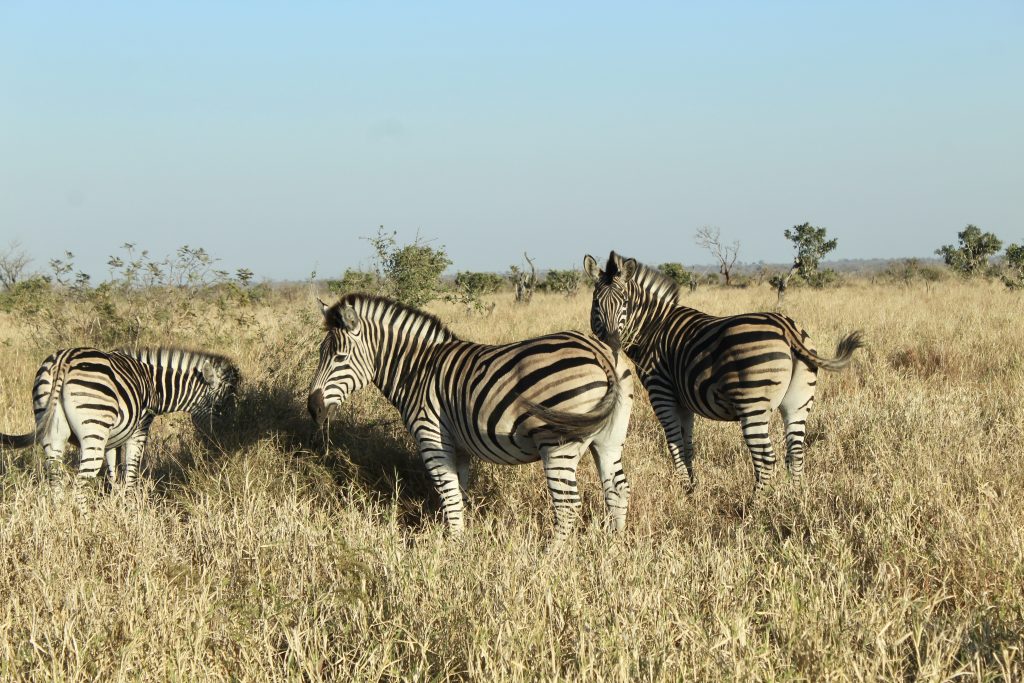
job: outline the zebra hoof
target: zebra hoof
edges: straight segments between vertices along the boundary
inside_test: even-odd
[[[621,516],[615,516],[608,519],[605,526],[610,533],[621,533],[626,527],[626,519],[625,514]]]

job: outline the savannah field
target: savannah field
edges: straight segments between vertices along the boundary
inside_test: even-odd
[[[613,537],[602,529],[604,505],[592,461],[581,462],[582,520],[573,539],[549,554],[552,509],[540,465],[507,468],[475,462],[467,534],[447,537],[436,498],[397,414],[371,386],[334,416],[325,439],[314,433],[304,403],[322,333],[313,288],[295,287],[243,305],[195,304],[185,319],[132,318],[142,344],[173,344],[223,353],[237,360],[244,377],[236,411],[213,437],[202,436],[184,416],[159,417],[147,449],[141,493],[96,493],[85,516],[41,482],[41,449],[0,452],[0,680],[150,681],[319,680],[590,680],[597,681],[838,680],[1024,680],[1024,372],[1023,297],[994,282],[885,283],[854,279],[838,289],[790,289],[785,309],[829,356],[844,333],[863,328],[869,343],[842,374],[821,373],[810,423],[805,482],[795,486],[781,471],[756,508],[749,507],[753,470],[737,424],[697,420],[695,447],[700,488],[691,496],[674,476],[662,433],[640,389],[623,457],[633,493],[626,532]],[[32,429],[30,389],[39,362],[60,345],[97,345],[109,338],[72,304],[61,304],[62,318],[48,325],[49,310],[0,312],[0,432],[21,434]],[[565,328],[589,329],[589,291],[571,297],[541,293],[526,307],[499,293],[490,316],[445,303],[428,306],[462,336],[483,342],[505,342]],[[682,297],[687,305],[720,314],[773,308],[776,294],[766,286],[742,288],[706,287]],[[781,421],[776,417],[773,433],[781,465]]]

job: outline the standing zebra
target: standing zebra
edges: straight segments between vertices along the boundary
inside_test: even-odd
[[[578,332],[564,332],[504,345],[486,345],[460,340],[438,318],[388,299],[371,295],[349,294],[332,306],[321,303],[327,333],[320,347],[320,360],[311,384],[308,405],[313,420],[322,424],[329,407],[341,404],[352,393],[372,381],[399,410],[440,497],[449,529],[456,534],[463,530],[464,491],[468,482],[470,454],[498,464],[520,464],[542,460],[555,513],[555,542],[569,535],[581,504],[576,478],[577,463],[589,445],[599,472],[612,530],[624,527],[629,491],[620,460],[632,403],[632,378],[628,365],[600,341]]]
[[[73,348],[55,352],[45,360],[37,372],[33,389],[33,399],[36,427],[34,433],[16,436],[0,434],[0,447],[25,448],[39,440],[44,447],[47,479],[55,484],[68,440],[76,441],[81,451],[76,484],[76,494],[80,505],[84,503],[84,482],[96,476],[106,458],[109,479],[116,480],[117,451],[123,450],[126,486],[135,486],[144,446],[154,415],[175,412],[190,412],[194,420],[212,414],[232,395],[239,379],[238,369],[226,357],[172,348],[143,349],[138,351],[105,352],[92,348]]]
[[[676,282],[631,258],[624,258],[612,251],[603,272],[591,255],[584,258],[584,269],[595,281],[591,318],[592,330],[614,348],[621,347],[634,362],[664,431],[677,472],[686,471],[692,488],[696,483],[692,463],[694,414],[721,421],[739,421],[753,460],[756,494],[774,475],[775,457],[769,436],[769,419],[774,409],[780,409],[785,423],[787,468],[795,480],[802,476],[806,419],[813,402],[818,368],[836,372],[848,365],[855,350],[864,346],[860,332],[854,332],[839,342],[836,359],[819,357],[807,333],[788,317],[774,313],[754,313],[717,317],[678,304]]]

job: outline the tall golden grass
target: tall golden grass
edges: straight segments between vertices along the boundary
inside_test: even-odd
[[[435,497],[398,416],[373,388],[360,393],[336,416],[324,441],[313,435],[303,405],[322,332],[313,293],[298,292],[254,309],[248,323],[227,333],[142,340],[204,348],[237,358],[245,377],[238,413],[214,440],[200,437],[182,417],[160,418],[150,440],[141,495],[97,495],[85,517],[42,484],[40,452],[0,453],[0,679],[7,680],[704,680],[1022,680],[1024,676],[1024,406],[1024,299],[993,284],[956,282],[902,287],[863,283],[826,291],[791,290],[786,309],[827,353],[851,329],[865,329],[870,345],[844,373],[819,375],[818,400],[810,419],[806,480],[798,486],[780,475],[756,508],[750,508],[751,464],[736,424],[697,420],[696,448],[701,487],[691,496],[672,474],[663,435],[644,397],[637,400],[624,457],[633,492],[628,531],[613,537],[601,530],[603,503],[591,463],[581,467],[584,524],[560,552],[545,554],[552,516],[540,465],[511,468],[475,463],[468,533],[457,541],[446,537]],[[483,317],[446,304],[431,307],[464,338],[497,343],[567,328],[588,329],[589,295],[572,298],[540,295],[527,307],[499,294],[493,314]],[[34,370],[49,352],[17,314],[0,314],[0,432],[25,432],[32,427],[29,397]],[[767,288],[700,290],[685,303],[719,314],[772,308],[775,295]],[[772,431],[780,452],[781,424]]]

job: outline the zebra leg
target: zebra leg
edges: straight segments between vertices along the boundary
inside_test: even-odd
[[[142,457],[148,434],[148,424],[146,430],[141,429],[126,442],[124,448],[125,475],[124,478],[125,488],[131,489],[137,485],[139,471]]]
[[[75,482],[75,498],[80,510],[84,512],[86,507],[86,500],[85,485],[95,479],[105,459],[106,445],[109,435],[109,428],[79,436],[81,446],[80,461],[77,476]]]
[[[691,492],[697,487],[697,481],[693,467],[693,439],[694,415],[693,411],[680,407],[674,397],[663,397],[652,395],[651,400],[654,411],[665,432],[669,450],[677,475],[681,477],[685,473],[689,482],[689,488]]]
[[[468,506],[469,502],[468,490],[470,481],[470,455],[459,450],[456,454],[456,463],[459,486],[464,508]]]
[[[790,386],[780,406],[780,411],[785,424],[786,442],[786,466],[792,478],[798,480],[802,479],[805,449],[806,421],[813,404],[816,384],[816,373],[803,363],[797,362]]]
[[[582,444],[576,440],[567,444],[541,447],[541,452],[546,478],[554,509],[554,544],[559,544],[569,536],[576,522],[582,504],[578,489],[576,474],[578,462],[582,454]]]
[[[124,458],[123,447],[118,448],[109,449],[105,452],[106,464],[106,481],[108,486],[112,489],[117,484],[118,478],[118,462]]]
[[[420,454],[431,478],[435,489],[440,496],[443,510],[449,531],[454,535],[460,535],[464,529],[464,509],[463,500],[460,488],[455,450],[440,443],[420,443]]]
[[[621,444],[617,449],[600,445],[595,441],[590,447],[602,484],[607,511],[609,518],[609,530],[614,531],[620,531],[625,528],[630,490],[628,482],[622,468],[621,455]]]
[[[52,487],[59,485],[63,471],[64,455],[67,443],[71,435],[71,428],[59,407],[54,407],[55,414],[52,416],[48,431],[43,434],[42,441],[45,457],[44,469],[48,484]]]
[[[602,485],[609,521],[609,530],[620,531],[625,527],[629,502],[630,488],[622,466],[621,453],[626,436],[632,407],[632,383],[626,380],[615,413],[610,421],[594,438],[590,447]]]
[[[748,411],[740,420],[742,430],[745,442],[752,456],[755,480],[754,491],[755,495],[759,492],[773,479],[776,458],[772,446],[769,434],[769,420],[771,413],[766,399],[761,408],[754,408]]]

